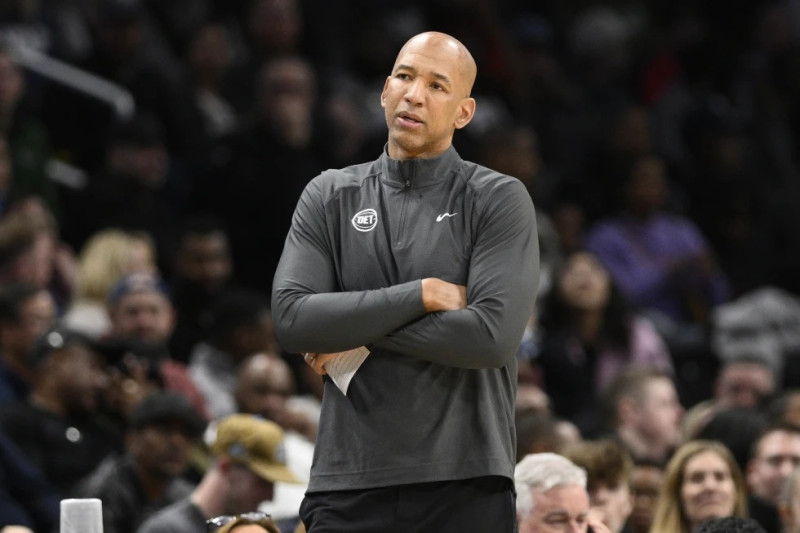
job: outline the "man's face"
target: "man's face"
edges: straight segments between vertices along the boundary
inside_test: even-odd
[[[149,425],[132,434],[129,441],[129,449],[139,465],[151,475],[163,480],[170,480],[181,474],[187,465],[192,444],[192,440],[183,424],[177,421],[166,421],[160,423]]]
[[[454,43],[438,41],[424,37],[407,44],[398,56],[391,75],[387,78],[381,97],[389,132],[389,155],[395,159],[420,158],[431,158],[443,152],[450,146],[454,129],[464,127],[472,117],[474,102],[469,96],[470,84],[465,73],[465,58],[460,55]]]
[[[241,411],[260,415],[276,421],[286,411],[286,402],[292,391],[292,377],[287,365],[276,357],[261,354],[248,359],[240,370],[236,398]]]
[[[2,348],[6,356],[15,358],[21,363],[26,361],[38,338],[53,325],[56,317],[56,306],[50,293],[45,290],[41,290],[20,305],[19,320],[15,323],[4,324],[0,329],[0,339],[2,339]]]
[[[130,293],[122,297],[111,309],[110,316],[114,335],[161,345],[167,342],[173,330],[174,324],[174,313],[171,303],[163,294],[156,292],[143,292]]]
[[[274,491],[274,484],[262,478],[244,466],[237,465],[233,465],[230,471],[230,478],[229,489],[227,492],[227,505],[228,509],[225,514],[238,514],[255,510],[261,502],[272,500]]]
[[[58,387],[60,399],[67,411],[74,414],[95,412],[108,385],[108,379],[105,370],[105,362],[99,354],[80,344],[69,344],[58,353],[50,356],[56,358],[55,366],[51,367],[58,377]]]
[[[216,232],[206,235],[186,235],[178,252],[177,269],[180,275],[190,281],[199,285],[209,293],[213,293],[219,290],[225,283],[231,274],[232,264],[226,236],[220,232]]]
[[[760,498],[774,505],[779,503],[782,487],[784,482],[795,467],[800,466],[800,433],[778,430],[770,433],[763,437],[747,467],[747,481],[751,492]]]
[[[739,362],[729,364],[721,372],[716,388],[715,395],[725,406],[751,408],[758,408],[763,404],[764,400],[770,397],[774,391],[774,382],[772,374],[769,369],[757,363]]]
[[[645,533],[650,530],[663,477],[663,470],[659,467],[648,465],[634,466],[631,483],[631,489],[633,500],[633,509],[627,524],[631,533]]]
[[[604,524],[608,526],[612,533],[620,533],[632,509],[632,499],[629,485],[625,482],[615,484],[600,484],[591,490],[590,495],[590,504],[593,512]]]
[[[587,529],[587,520],[589,512],[589,499],[586,490],[578,485],[567,485],[555,487],[545,492],[531,491],[534,502],[533,507],[527,517],[519,517],[519,533],[559,533],[563,532],[578,533],[585,533]]]
[[[649,441],[671,446],[677,445],[681,438],[680,425],[683,413],[683,409],[679,402],[678,396],[674,386],[668,378],[652,379],[644,385],[641,399],[638,404],[636,419],[635,423],[639,432],[646,436]]]
[[[0,116],[8,114],[15,108],[24,88],[24,81],[22,73],[19,68],[8,53],[0,53]]]

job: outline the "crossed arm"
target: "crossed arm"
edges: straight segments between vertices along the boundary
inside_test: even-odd
[[[424,278],[374,290],[337,292],[337,280],[331,246],[326,236],[325,214],[312,183],[301,198],[273,284],[273,317],[276,333],[284,349],[293,352],[332,353],[367,345],[450,366],[469,368],[502,367],[514,356],[520,335],[531,312],[538,279],[538,246],[533,208],[525,188],[507,180],[493,192],[495,196],[482,213],[470,262],[467,286],[461,286],[436,278]]]

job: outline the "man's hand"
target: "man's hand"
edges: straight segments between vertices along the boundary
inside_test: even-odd
[[[325,354],[307,353],[302,354],[306,363],[319,375],[324,375],[328,372],[324,369],[325,364],[340,354],[341,353],[329,353]]]
[[[467,302],[466,291],[466,287],[447,282],[437,278],[426,278],[422,280],[422,294],[423,304],[427,312],[448,311],[457,310],[466,308]]]

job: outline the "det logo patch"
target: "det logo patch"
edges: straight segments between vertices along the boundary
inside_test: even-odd
[[[367,232],[373,230],[377,224],[378,220],[377,214],[374,209],[369,208],[356,213],[351,220],[352,225],[360,232]]]

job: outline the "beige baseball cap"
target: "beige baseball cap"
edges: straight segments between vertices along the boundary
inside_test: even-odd
[[[303,483],[287,468],[284,440],[284,433],[281,427],[273,422],[254,415],[244,414],[232,414],[219,421],[214,442],[210,449],[214,456],[227,456],[239,463],[244,465],[253,472],[267,481],[276,482]]]

